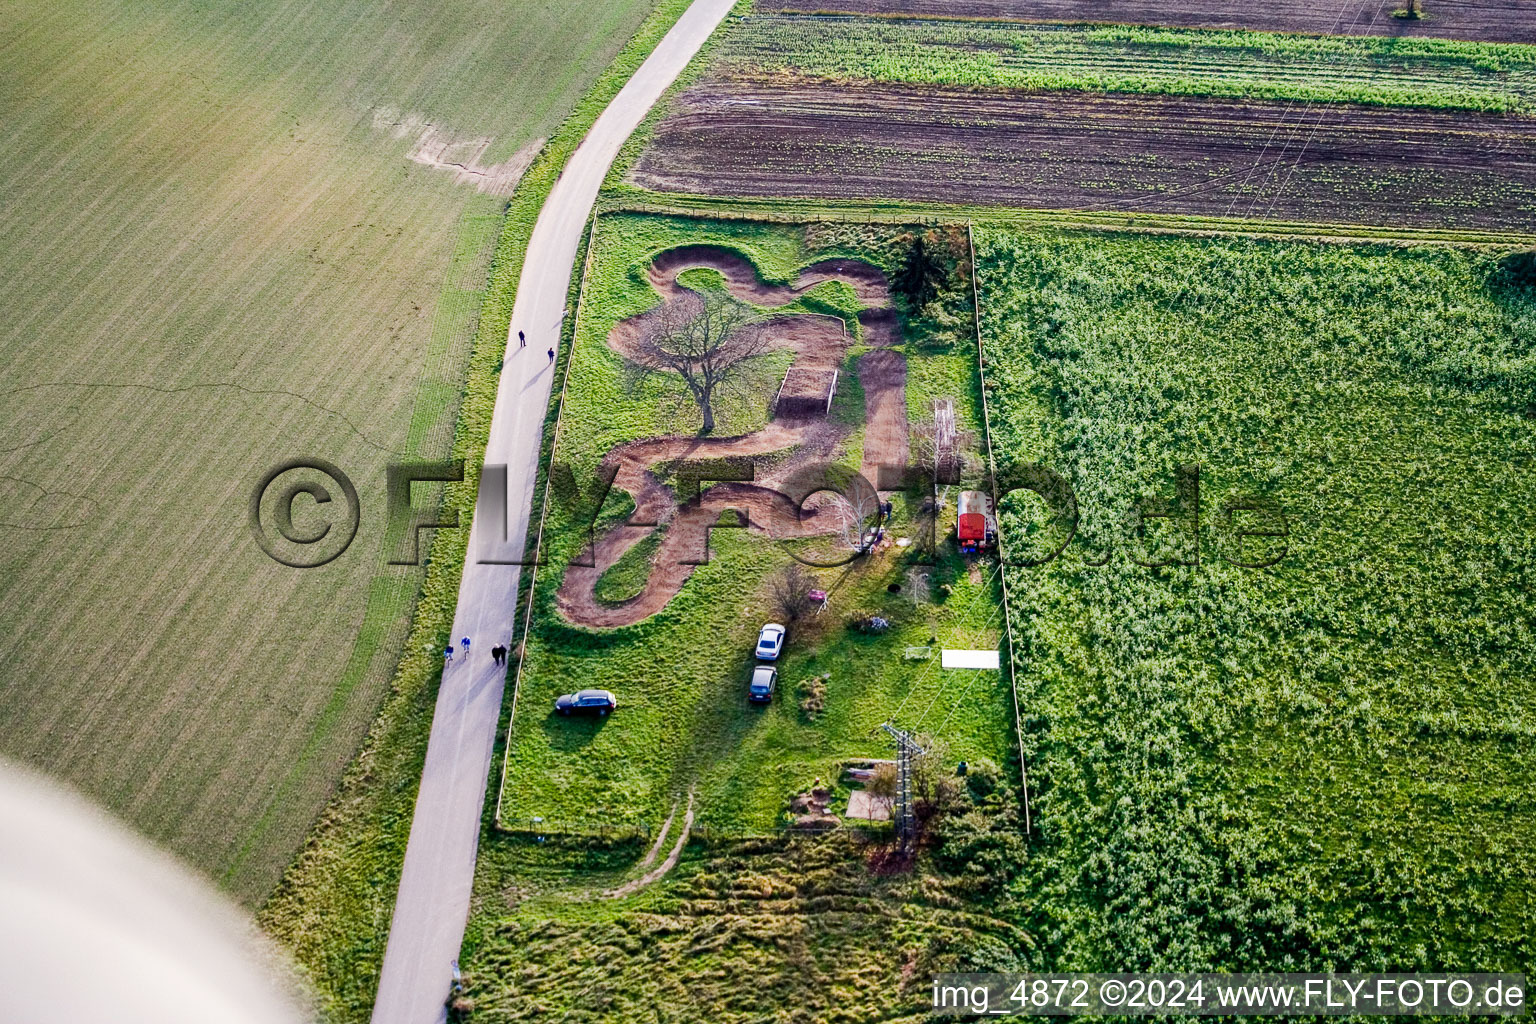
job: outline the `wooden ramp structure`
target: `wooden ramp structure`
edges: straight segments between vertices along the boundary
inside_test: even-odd
[[[835,394],[839,373],[838,369],[816,369],[790,366],[770,408],[773,417],[800,418],[826,416],[829,412],[831,403]]]

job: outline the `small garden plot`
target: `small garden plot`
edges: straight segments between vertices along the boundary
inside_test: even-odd
[[[793,794],[836,776],[848,758],[887,756],[891,741],[878,727],[887,720],[934,737],[944,758],[1007,761],[1014,746],[1009,681],[1002,671],[955,673],[938,668],[939,647],[998,649],[1004,634],[996,569],[929,538],[953,529],[953,493],[937,511],[919,488],[876,492],[858,476],[896,488],[936,401],[952,412],[969,466],[979,467],[974,337],[953,329],[971,296],[963,232],[692,220],[619,213],[600,219],[584,290],[554,462],[570,467],[578,491],[550,504],[503,789],[501,824],[515,828],[538,816],[549,831],[660,824],[683,793],[694,792],[699,826],[761,832],[787,822]],[[748,702],[757,632],[768,621],[789,626],[770,701]],[[613,691],[619,708],[605,720],[552,715],[555,697],[587,687]],[[774,406],[775,391],[787,376],[820,381],[820,409]],[[847,483],[842,497],[815,485]]]

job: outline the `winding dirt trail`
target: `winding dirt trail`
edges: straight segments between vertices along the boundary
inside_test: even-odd
[[[638,622],[664,608],[706,556],[708,532],[727,508],[745,513],[750,530],[779,539],[824,535],[838,527],[826,516],[801,509],[779,489],[810,464],[830,460],[852,429],[819,416],[775,416],[763,429],[736,437],[661,436],[620,445],[603,460],[617,471],[612,485],[630,493],[637,507],[629,519],[597,539],[589,557],[569,565],[556,596],[558,611],[572,624],[612,629]],[[683,246],[657,255],[647,276],[665,304],[686,301],[690,293],[676,278],[692,268],[718,271],[731,295],[760,307],[783,307],[824,281],[840,281],[849,286],[863,307],[858,317],[865,344],[873,349],[858,358],[857,368],[865,399],[864,478],[876,485],[880,466],[906,466],[908,454],[905,356],[892,348],[901,339],[884,273],[856,259],[827,261],[805,268],[789,286],[764,284],[751,263],[732,251],[712,246]],[[809,314],[785,314],[771,317],[752,329],[765,333],[765,349],[792,349],[795,369],[828,370],[842,367],[851,341],[834,318]],[[652,468],[678,461],[757,457],[784,453],[788,456],[755,470],[753,482],[717,483],[684,505]],[[633,546],[661,528],[665,529],[643,592],[626,602],[610,604],[599,601],[594,591],[600,574]],[[607,344],[623,357],[634,359],[648,322],[661,306],[614,325]]]

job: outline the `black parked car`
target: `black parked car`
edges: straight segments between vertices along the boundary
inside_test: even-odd
[[[570,715],[574,713],[590,713],[605,716],[617,707],[616,697],[610,691],[595,689],[588,689],[572,694],[562,695],[555,701],[555,710],[562,715]]]
[[[748,691],[748,700],[754,703],[766,703],[771,702],[776,683],[777,671],[774,667],[766,665],[756,665],[753,671]]]

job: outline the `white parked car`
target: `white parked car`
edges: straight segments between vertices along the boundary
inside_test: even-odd
[[[770,623],[763,626],[760,632],[755,653],[758,660],[773,661],[779,657],[786,635],[786,627],[776,623]]]

